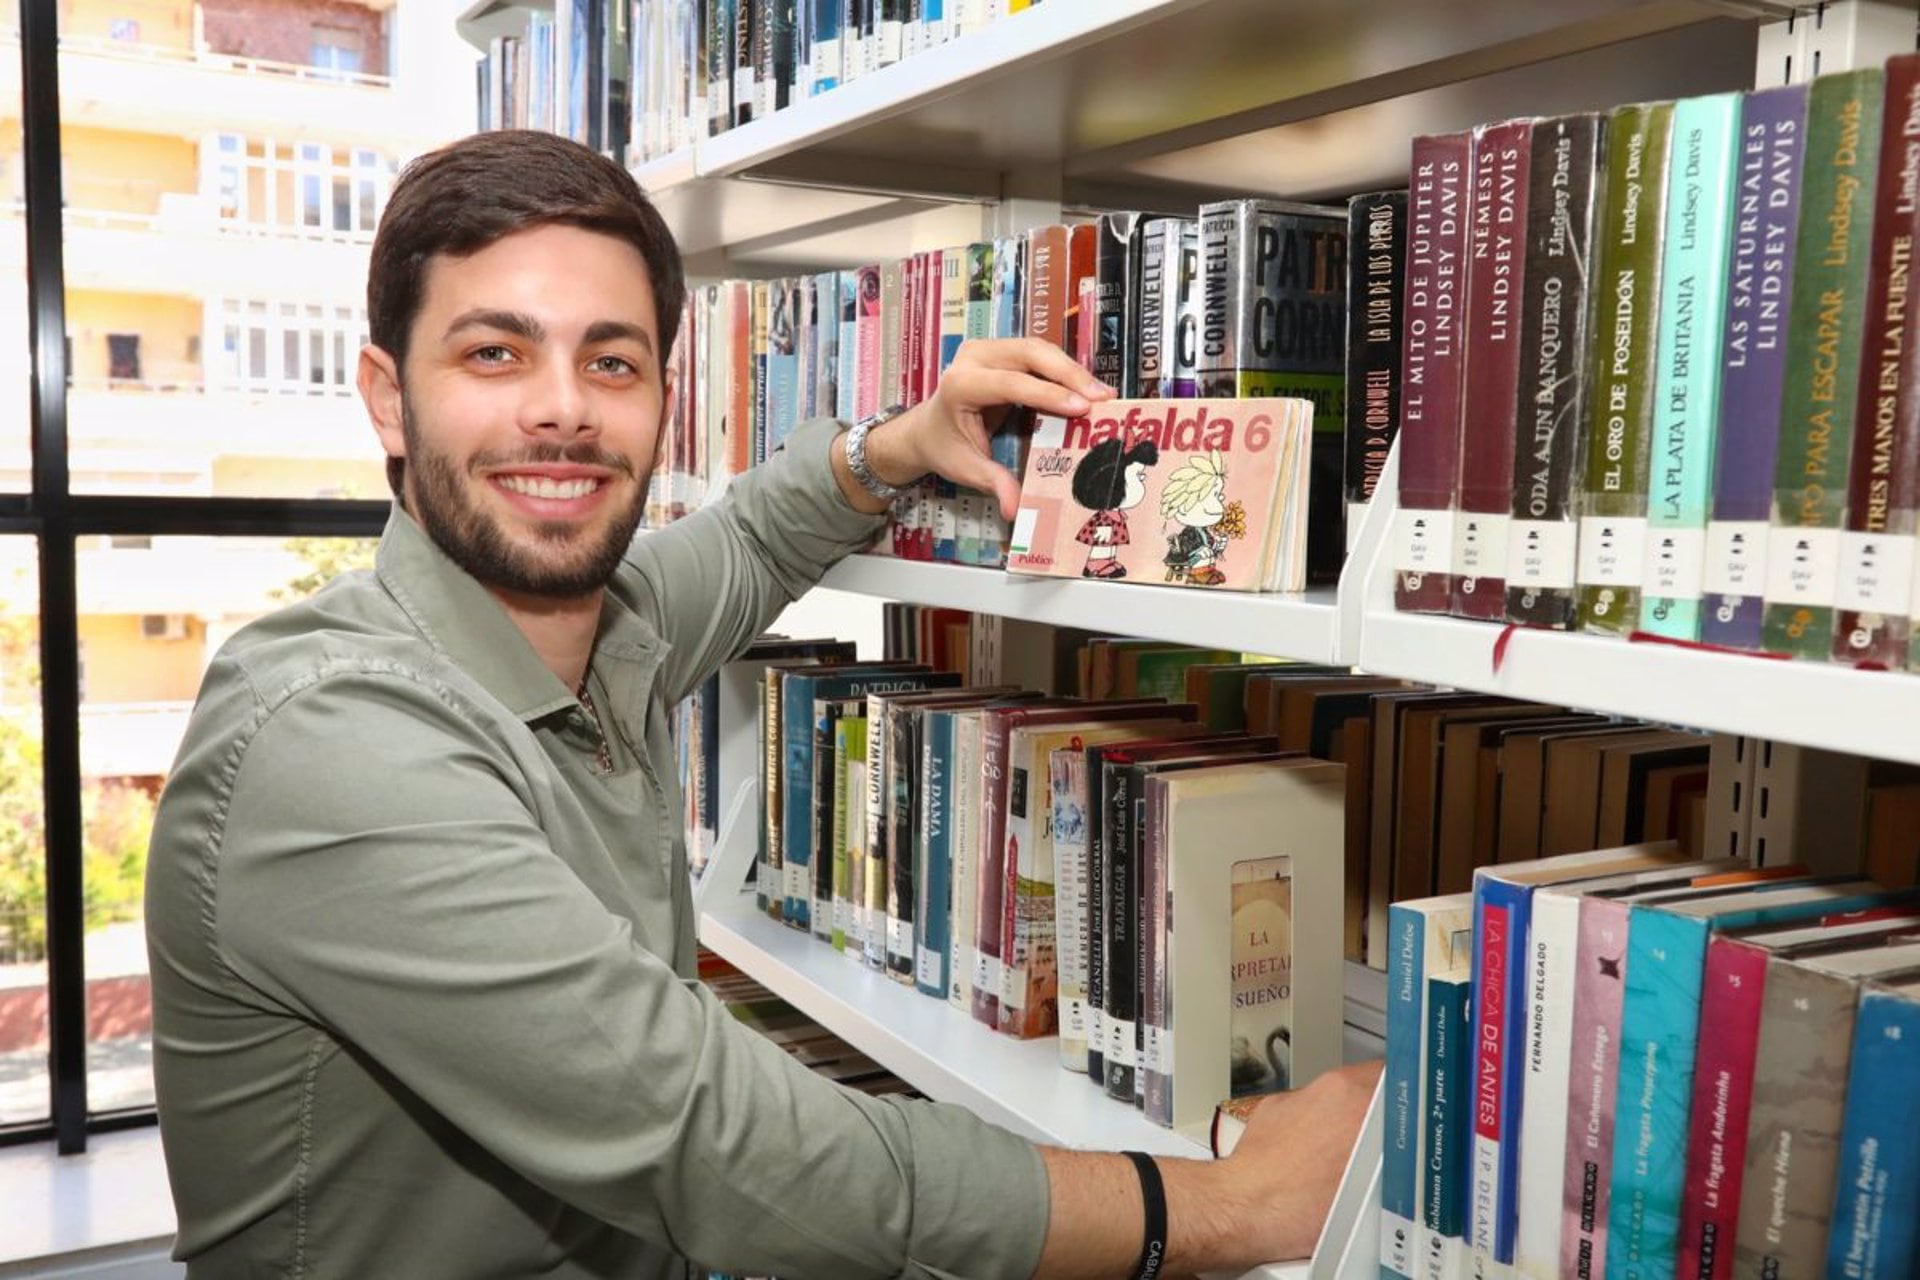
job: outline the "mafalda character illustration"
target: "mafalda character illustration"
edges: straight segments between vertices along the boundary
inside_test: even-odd
[[[1091,447],[1076,466],[1070,483],[1075,501],[1093,513],[1076,534],[1076,540],[1090,548],[1082,576],[1096,578],[1122,578],[1127,572],[1117,559],[1118,548],[1130,542],[1125,512],[1145,500],[1147,469],[1158,462],[1158,447],[1152,440],[1142,440],[1129,446],[1123,438],[1111,438]]]
[[[1161,496],[1161,514],[1181,526],[1168,540],[1166,580],[1210,587],[1226,581],[1217,564],[1231,538],[1245,536],[1245,512],[1238,502],[1229,505],[1224,502],[1227,475],[1220,451],[1193,456],[1169,477]]]

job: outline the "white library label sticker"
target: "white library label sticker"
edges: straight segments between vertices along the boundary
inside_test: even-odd
[[[1501,513],[1462,513],[1457,517],[1454,559],[1455,571],[1463,577],[1504,579],[1507,575],[1509,516]]]
[[[1130,1067],[1137,1065],[1136,1031],[1134,1022],[1130,1020],[1111,1019],[1108,1023],[1108,1034],[1104,1048],[1105,1061],[1111,1066]]]
[[[1607,586],[1633,588],[1641,584],[1647,523],[1644,517],[1620,517],[1585,516],[1580,521],[1578,556],[1578,582],[1582,585]]]
[[[1705,528],[1681,528],[1653,527],[1647,536],[1644,588],[1648,595],[1679,600],[1695,600],[1702,595],[1705,558]]]
[[[1063,1001],[1062,1035],[1067,1038],[1084,1041],[1087,1037],[1088,1028],[1087,1007],[1085,999],[1072,997]]]
[[[1707,528],[1704,579],[1704,589],[1707,594],[1745,598],[1760,596],[1764,590],[1769,526],[1766,521],[1712,521]]]
[[[924,987],[937,988],[942,986],[941,957],[939,952],[929,947],[918,947],[916,974],[917,983]]]
[[[1840,547],[1840,530],[1830,528],[1782,528],[1770,529],[1765,599],[1769,602],[1813,608],[1831,607],[1835,604]]]
[[[1017,510],[1009,546],[1010,553],[1024,554],[1030,551],[1038,515],[1037,509],[1030,507],[1022,507]]]
[[[1851,532],[1842,534],[1836,604],[1843,610],[1907,617],[1910,609],[1915,557],[1915,541],[1913,536]]]
[[[1151,1072],[1162,1073],[1166,1072],[1166,1034],[1158,1025],[1149,1024],[1144,1027],[1144,1040],[1140,1065],[1144,1069]]]
[[[973,987],[976,993],[986,993],[997,998],[1001,991],[1003,980],[1002,966],[999,958],[987,954],[983,951],[976,951],[974,959],[973,974]]]
[[[807,865],[788,862],[783,865],[784,895],[787,899],[799,902],[811,901],[811,884]]]
[[[1396,513],[1393,562],[1397,572],[1416,579],[1432,574],[1449,572],[1454,542],[1454,513],[1450,510],[1402,509]],[[1418,581],[1406,584],[1410,588],[1417,588]]]
[[[1014,1009],[1025,1009],[1028,983],[1027,982],[1027,969],[1023,966],[1007,965],[1003,971],[1003,986],[1000,994],[1002,1003]]]
[[[907,957],[913,955],[913,928],[911,922],[889,917],[886,926],[886,950],[890,956]]]
[[[1570,521],[1513,520],[1509,523],[1506,577],[1509,587],[1536,590],[1570,590],[1575,586],[1577,526]]]

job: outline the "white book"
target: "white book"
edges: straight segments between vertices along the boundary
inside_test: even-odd
[[[1217,1103],[1234,1093],[1236,1076],[1245,1087],[1298,1088],[1341,1063],[1343,1052],[1343,914],[1345,777],[1342,766],[1310,760],[1284,760],[1152,775],[1146,785],[1161,794],[1170,861],[1165,946],[1170,1027],[1162,1047],[1169,1083],[1172,1127],[1205,1141]]]
[[[980,832],[979,811],[980,801],[981,715],[974,713],[955,716],[953,775],[954,782],[951,872],[952,894],[948,1002],[971,1018],[972,980],[975,961],[974,928],[977,915],[976,889],[978,877]]]
[[[1088,816],[1085,811],[1086,775],[1084,751],[1069,748],[1052,751],[1049,766],[1054,847],[1060,1058],[1063,1069],[1080,1074],[1087,1073],[1089,1024],[1087,995],[1090,942],[1088,931],[1089,883]]]

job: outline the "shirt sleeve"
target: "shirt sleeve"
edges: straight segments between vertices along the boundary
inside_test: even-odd
[[[845,500],[833,473],[829,450],[842,427],[825,418],[800,426],[768,461],[732,478],[721,500],[667,527],[638,537],[610,589],[654,624],[671,646],[662,671],[670,701],[688,694],[705,676],[735,656],[842,557],[870,542],[884,523],[884,516],[861,513]]]
[[[536,816],[547,797],[456,692],[398,674],[359,671],[327,676],[275,708],[241,746],[217,862],[216,928],[225,963],[257,993],[356,1047],[465,1134],[538,1186],[600,1219],[715,1267],[793,1277],[1028,1276],[1037,1262],[1048,1216],[1046,1172],[1033,1146],[952,1106],[863,1096],[815,1076],[733,1018],[702,985],[681,982],[552,850]]]

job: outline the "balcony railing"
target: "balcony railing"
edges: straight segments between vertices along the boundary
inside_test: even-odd
[[[196,195],[168,192],[160,194],[161,211],[146,213],[67,206],[63,210],[63,223],[69,230],[80,229],[151,234],[184,233],[212,234],[246,240],[294,240],[327,244],[371,246],[373,230],[359,230],[281,222],[256,222],[208,212],[208,199]],[[0,202],[0,209],[8,220],[24,219],[24,200],[13,199]]]
[[[86,36],[61,35],[59,43],[62,50],[78,54],[148,64],[156,63],[192,66],[236,75],[375,88],[390,88],[391,77],[225,54],[205,49],[196,50]],[[17,43],[17,31],[7,31],[3,38]]]

